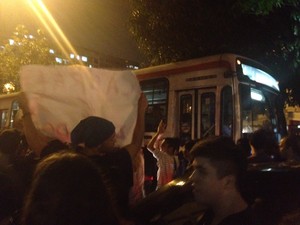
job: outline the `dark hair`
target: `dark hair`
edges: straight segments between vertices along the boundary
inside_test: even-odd
[[[265,146],[266,137],[270,134],[269,133],[267,130],[261,129],[259,129],[255,131],[249,136],[249,142],[254,148],[259,149],[263,149]]]
[[[185,152],[190,152],[193,147],[197,142],[197,140],[191,140],[187,142],[184,146]]]
[[[237,140],[237,145],[239,149],[245,153],[247,157],[250,156],[251,156],[251,147],[249,141],[250,140],[246,137],[243,137]]]
[[[12,128],[13,129],[7,129],[3,130],[0,134],[0,152],[9,155],[13,157],[17,155],[17,153],[22,137],[21,132],[16,129]]]
[[[279,146],[277,142],[276,138],[274,134],[271,130],[265,129],[259,129],[250,135],[249,142],[255,149],[255,151],[259,152],[263,152],[270,156],[272,156],[272,155],[277,157],[279,154]]]
[[[300,137],[292,134],[288,136],[283,139],[284,140],[283,147],[285,150],[289,148],[291,148],[293,152],[294,153],[298,156],[300,156]]]
[[[2,168],[0,166],[0,222],[7,217],[8,217],[12,216],[14,212],[18,209],[19,204],[18,206],[19,198],[22,196],[19,196],[17,188],[16,183],[13,176]]]
[[[192,158],[201,157],[208,158],[213,166],[216,168],[218,177],[221,178],[228,175],[235,175],[237,182],[237,187],[240,189],[241,181],[245,174],[247,169],[247,159],[244,153],[238,149],[234,142],[230,137],[220,136],[214,136],[204,139],[196,144],[195,144],[191,151]]]
[[[118,224],[118,221],[111,203],[110,196],[106,185],[103,181],[101,173],[95,165],[85,156],[69,152],[56,153],[46,158],[39,163],[35,172],[33,182],[30,191],[26,200],[22,219],[23,225],[87,225],[95,225]]]
[[[61,151],[66,150],[68,149],[68,145],[64,143],[59,140],[55,139],[47,143],[47,144],[42,150],[40,154],[40,157],[41,159],[54,153],[60,152]]]
[[[178,138],[170,137],[166,137],[164,140],[164,144],[165,142],[168,146],[169,147],[173,148],[173,153],[179,151],[180,144],[180,140]]]

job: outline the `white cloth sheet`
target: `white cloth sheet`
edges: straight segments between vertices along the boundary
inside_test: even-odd
[[[141,92],[140,87],[135,75],[129,70],[122,71],[91,68],[79,65],[67,66],[53,66],[29,65],[21,68],[20,77],[22,91],[25,92],[28,102],[29,110],[32,115],[32,119],[36,128],[47,136],[57,138],[64,142],[70,142],[70,133],[80,120],[90,116],[97,116],[105,118],[113,122],[116,127],[117,138],[117,142],[121,147],[130,143],[136,121],[137,113],[137,104]]]

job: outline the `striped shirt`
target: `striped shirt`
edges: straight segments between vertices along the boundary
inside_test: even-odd
[[[158,168],[157,175],[157,188],[159,188],[164,185],[168,183],[173,180],[175,168],[175,160],[178,161],[175,157],[170,155],[165,152],[159,150],[159,149],[155,149],[157,150],[152,151],[153,156],[157,159],[157,164]]]

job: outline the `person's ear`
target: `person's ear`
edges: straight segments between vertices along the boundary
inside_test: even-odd
[[[232,175],[228,175],[224,177],[223,178],[223,185],[224,189],[233,188],[231,187],[235,186],[236,181],[236,177]]]

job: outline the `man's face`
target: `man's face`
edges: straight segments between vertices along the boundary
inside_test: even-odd
[[[218,178],[216,169],[212,165],[208,158],[200,157],[196,157],[193,162],[194,171],[190,178],[192,182],[193,187],[193,191],[196,202],[197,202],[206,207],[211,207],[217,203],[222,193],[223,187],[223,183],[224,183],[222,178]]]

